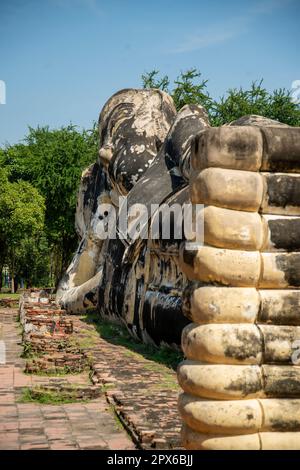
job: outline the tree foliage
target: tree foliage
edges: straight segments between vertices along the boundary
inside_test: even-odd
[[[177,111],[178,111],[186,104],[195,104],[204,106],[208,113],[212,125],[219,126],[230,122],[243,116],[251,114],[262,115],[268,118],[274,119],[292,126],[300,126],[300,107],[298,103],[293,102],[290,91],[283,88],[269,92],[263,85],[263,80],[253,82],[248,89],[238,88],[229,89],[227,93],[217,101],[210,96],[207,87],[208,80],[203,80],[200,72],[197,69],[193,68],[181,73],[175,81],[171,91],[169,77],[165,75],[161,80],[159,77],[159,72],[155,70],[142,75],[142,83],[144,88],[159,88],[169,92],[173,98]]]
[[[18,253],[25,240],[27,241],[29,251],[36,243],[44,226],[45,203],[43,196],[30,183],[21,180],[13,182],[9,182],[6,170],[0,169],[0,182],[1,186],[0,199],[0,249],[1,269],[3,266],[4,262],[9,266],[12,279],[14,280],[19,274]]]
[[[160,72],[154,69],[153,71],[144,73],[142,76],[143,87],[146,88],[156,88],[166,92],[169,93],[169,89],[170,81],[167,75],[159,79],[157,79],[157,77],[159,73]]]
[[[15,260],[15,267],[17,282],[21,279],[25,280],[27,286],[44,287],[49,285],[49,276],[51,268],[51,253],[47,238],[44,231],[40,231],[35,237],[25,237],[16,245]]]
[[[45,226],[39,253],[46,255],[46,244],[48,248],[48,254],[45,259],[45,264],[51,266],[51,270],[54,275],[54,280],[56,284],[69,263],[77,243],[77,238],[74,227],[74,219],[78,187],[82,170],[96,159],[98,146],[95,125],[92,130],[79,132],[73,124],[59,129],[52,130],[47,127],[29,128],[29,132],[23,143],[7,147],[0,153],[0,165],[6,168],[9,181],[17,185],[19,181],[32,185],[45,200]],[[26,250],[28,244],[24,242],[20,247],[19,258],[29,260]],[[37,264],[39,257],[35,246]],[[50,264],[50,253],[54,255]],[[23,263],[23,273],[25,264]]]
[[[191,69],[182,73],[174,82],[175,87],[172,92],[172,96],[177,110],[179,110],[186,104],[194,104],[201,105],[207,109],[211,108],[212,100],[207,91],[207,84],[208,80],[201,79],[201,73],[195,69]]]
[[[86,131],[78,132],[73,125],[56,130],[51,130],[47,127],[34,129],[30,128],[29,134],[26,138],[28,153],[28,163],[31,173],[30,180],[46,199],[46,226],[50,241],[55,243],[61,240],[73,250],[72,242],[74,241],[74,216],[76,204],[78,186],[82,170],[95,161],[97,153],[97,144],[94,133]]]
[[[238,89],[230,89],[226,97],[222,97],[220,101],[215,104],[215,108],[212,114],[214,125],[221,125],[234,120],[242,116],[252,114],[261,115],[287,124],[293,126],[300,126],[300,107],[292,101],[290,92],[284,89],[275,90],[270,93],[263,86],[263,80],[259,82],[254,82],[248,90]]]

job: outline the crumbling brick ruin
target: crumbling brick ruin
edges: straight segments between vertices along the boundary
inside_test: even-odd
[[[66,315],[66,311],[58,308],[54,300],[49,293],[42,291],[34,291],[29,292],[25,292],[20,301],[20,321],[23,328],[23,336],[24,352],[27,357],[25,371],[29,373],[45,373],[80,372],[85,369],[87,362],[87,358],[73,339],[74,334],[73,320]]]
[[[179,409],[184,423],[182,437],[187,449],[300,449],[300,370],[296,359],[300,336],[300,130],[257,116],[247,116],[220,128],[211,128],[205,110],[198,106],[185,106],[177,115],[170,96],[158,90],[123,90],[112,97],[103,108],[99,119],[100,141],[99,160],[83,173],[75,222],[81,240],[76,254],[58,290],[57,301],[70,313],[82,312],[91,306],[97,308],[102,316],[123,322],[134,335],[146,342],[179,344],[182,332],[182,348],[187,359],[178,367],[178,380],[184,392],[179,399]],[[186,240],[173,237],[178,221],[173,220],[173,231],[168,239],[121,239],[122,230],[118,224],[117,237],[103,240],[102,235],[113,216],[112,208],[116,208],[119,217],[124,206],[118,207],[119,196],[126,196],[127,208],[139,203],[148,207],[152,204],[204,204],[204,244],[193,250],[187,249]]]

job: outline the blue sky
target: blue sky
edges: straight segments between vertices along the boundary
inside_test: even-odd
[[[105,102],[113,93],[122,88],[141,86],[141,73],[156,68],[174,80],[180,71],[195,66],[201,70],[204,78],[209,78],[208,90],[216,98],[223,95],[229,87],[248,86],[253,80],[264,78],[265,86],[271,90],[280,87],[290,88],[293,81],[300,78],[300,0],[209,0],[106,0],[0,0],[0,79],[6,82],[6,105],[0,105],[0,146],[5,142],[14,143],[22,139],[26,133],[27,126],[48,125],[58,127],[70,122],[89,129]]]

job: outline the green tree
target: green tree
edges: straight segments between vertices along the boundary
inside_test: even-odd
[[[275,90],[270,93],[263,87],[263,80],[259,82],[253,82],[251,86],[248,90],[238,89],[230,89],[226,97],[222,97],[219,102],[214,104],[214,110],[211,110],[211,120],[214,125],[222,125],[237,119],[242,116],[251,114],[262,115],[268,118],[282,122],[292,126],[300,126],[300,106],[293,102],[289,91],[284,89]]]
[[[217,100],[213,99],[209,94],[207,88],[208,81],[201,79],[201,74],[197,69],[193,68],[185,72],[181,72],[180,76],[174,81],[173,89],[169,92],[173,98],[177,110],[179,110],[186,104],[196,104],[204,106],[209,115],[210,121],[213,126],[218,126],[228,123],[248,114],[255,114],[262,115],[268,118],[277,120],[292,126],[300,126],[300,105],[292,101],[291,92],[283,88],[269,92],[263,85],[263,80],[258,81],[252,83],[249,89],[229,89],[226,95]],[[162,89],[166,82],[170,88],[170,81],[167,75],[163,79],[159,79],[159,72],[155,70],[142,75],[142,83],[145,88],[158,88]]]
[[[22,279],[25,281],[26,287],[43,287],[48,286],[51,281],[50,250],[45,232],[43,230],[37,234],[24,238],[17,243],[15,256],[16,258],[15,269],[17,277],[17,280]]]
[[[209,111],[212,105],[212,100],[207,91],[207,84],[208,80],[201,79],[201,73],[194,68],[181,73],[180,75],[174,82],[175,87],[172,92],[172,96],[177,110],[180,110],[183,106],[187,104],[191,104],[202,105]]]
[[[3,196],[6,190],[6,186],[8,183],[7,172],[0,166],[0,291],[2,287],[2,273],[6,258],[7,254],[7,242],[6,229],[4,223],[5,207],[4,209]]]
[[[168,76],[165,76],[159,79],[157,77],[160,71],[154,70],[150,72],[147,72],[144,74],[142,76],[143,87],[146,89],[152,88],[156,88],[166,92],[169,93],[169,88],[170,82]]]
[[[15,289],[15,282],[18,272],[18,253],[19,247],[25,240],[32,239],[32,246],[43,229],[44,223],[45,206],[44,199],[39,193],[30,183],[23,181],[10,182],[7,177],[7,172],[1,168],[0,173],[0,183],[1,187],[0,198],[0,259],[8,265],[12,281],[12,293]],[[2,274],[3,265],[0,266]]]
[[[170,81],[167,75],[159,79],[159,71],[155,70],[146,73],[142,75],[142,83],[144,88],[157,88],[170,93],[174,101],[175,106],[178,112],[185,104],[196,104],[204,106],[208,111],[212,106],[212,100],[207,91],[207,84],[208,80],[201,79],[202,74],[195,68],[191,68],[186,71],[181,73],[174,82],[173,90],[169,91]]]
[[[47,127],[29,128],[29,132],[25,139],[23,144],[8,146],[3,150],[0,159],[7,170],[11,181],[15,181],[21,178],[30,182],[44,197],[46,206],[45,221],[45,230],[51,253],[51,262],[56,284],[69,264],[69,263],[77,244],[77,237],[74,226],[74,219],[79,182],[83,169],[96,160],[98,147],[98,140],[96,126],[90,131],[85,130],[80,133],[73,124],[53,131]],[[46,263],[50,263],[49,258]]]

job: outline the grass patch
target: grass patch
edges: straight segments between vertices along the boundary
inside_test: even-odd
[[[116,385],[114,384],[104,384],[100,386],[101,388],[101,390],[104,394],[109,391],[115,389]]]
[[[74,392],[74,397],[70,392],[67,396],[60,392],[48,391],[37,388],[34,389],[26,388],[22,390],[22,394],[18,402],[21,403],[34,403],[54,405],[72,403],[81,401],[82,403],[90,400],[78,400]]]
[[[179,386],[175,376],[168,371],[168,369],[167,369],[160,364],[152,363],[144,363],[143,365],[145,369],[147,369],[155,373],[159,373],[161,377],[160,383],[158,384],[153,384],[151,388],[160,390],[163,389],[179,390]]]
[[[165,376],[160,382],[159,384],[155,384],[151,385],[151,388],[154,390],[161,390],[159,391],[166,389],[175,391],[179,391],[180,389],[178,382],[171,376]]]
[[[81,336],[77,334],[74,334],[70,336],[68,341],[69,345],[73,346],[80,349],[81,350],[92,349],[96,345],[98,337],[98,335],[97,331],[93,330],[85,330],[83,334]]]
[[[0,293],[0,300],[3,299],[8,299],[19,300],[20,297],[22,295],[17,293],[12,294],[14,293]]]
[[[39,370],[32,372],[25,370],[24,373],[28,375],[42,376],[45,377],[51,377],[71,375],[76,375],[80,374],[85,371],[83,370],[73,370],[67,366],[62,367],[64,368],[55,369]],[[89,371],[89,368],[87,366],[86,371]]]
[[[179,362],[183,361],[183,355],[181,351],[178,351],[166,346],[158,348],[150,345],[145,344],[133,338],[126,329],[126,328],[121,325],[111,323],[100,318],[100,316],[96,313],[92,313],[80,318],[88,324],[94,324],[97,332],[102,338],[114,344],[124,346],[129,350],[128,355],[134,354],[135,356],[139,355],[145,358],[158,363],[174,370],[175,370]]]
[[[21,355],[22,359],[23,358],[37,359],[39,356],[33,352],[31,343],[27,341],[24,341],[23,344],[23,351]]]
[[[109,406],[111,413],[113,417],[116,430],[122,431],[126,430],[125,431],[127,430],[125,429],[121,419],[120,418],[113,405],[109,404]]]

